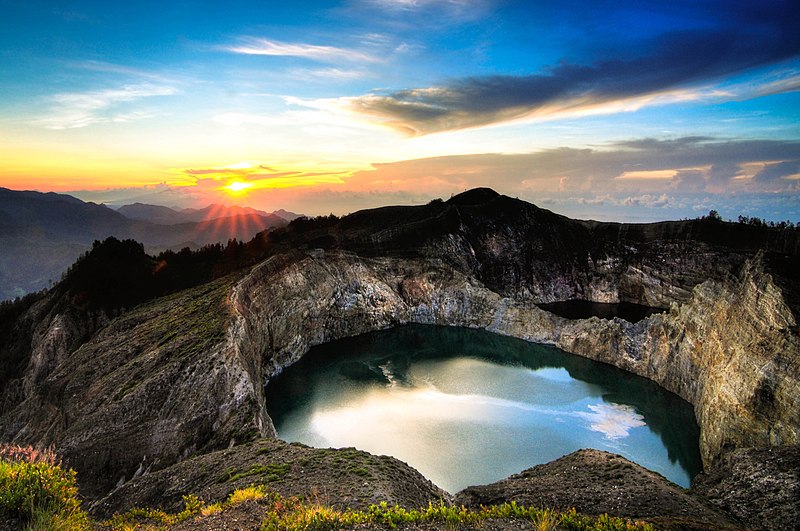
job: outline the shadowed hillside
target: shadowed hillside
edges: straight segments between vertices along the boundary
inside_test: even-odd
[[[236,239],[245,242],[264,229],[286,225],[287,220],[275,215],[240,207],[232,208],[217,206],[178,212],[162,207],[143,205],[129,209],[136,212],[146,211],[147,215],[130,218],[105,206],[84,202],[64,194],[13,191],[0,187],[0,243],[4,251],[0,254],[0,300],[11,299],[49,286],[58,281],[65,270],[97,240],[103,240],[111,236],[121,239],[134,239],[142,243],[149,252],[156,253],[167,249],[198,248],[204,245]]]

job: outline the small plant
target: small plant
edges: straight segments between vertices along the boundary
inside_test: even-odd
[[[256,486],[251,486],[241,489],[236,490],[228,497],[228,504],[235,505],[250,500],[257,500],[265,498],[265,488],[260,485]]]
[[[4,460],[10,462],[44,463],[53,466],[61,466],[61,459],[54,450],[53,447],[43,448],[28,446],[22,446],[11,444],[0,444],[0,460]]]
[[[135,508],[127,512],[120,515],[114,515],[106,524],[116,531],[122,531],[130,529],[137,529],[141,523],[157,524],[161,526],[168,526],[176,524],[202,513],[205,503],[194,494],[183,495],[184,509],[178,513],[170,514],[160,509],[142,508]]]
[[[531,518],[532,521],[537,531],[552,531],[557,529],[560,519],[558,513],[549,509],[543,509],[536,515]]]
[[[200,509],[200,515],[205,517],[222,512],[224,507],[222,503],[217,502],[212,504],[206,505]]]
[[[0,448],[0,517],[20,519],[30,529],[79,530],[88,527],[88,516],[80,509],[80,502],[77,497],[76,475],[73,470],[60,468],[60,459],[52,449],[43,449],[3,444]]]

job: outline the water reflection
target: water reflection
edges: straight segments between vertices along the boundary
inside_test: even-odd
[[[316,348],[267,386],[268,409],[282,438],[318,446],[353,446],[375,453],[393,455],[407,462],[451,493],[472,484],[488,483],[587,446],[619,453],[686,487],[699,470],[698,431],[690,405],[646,380],[605,365],[568,354],[558,349],[469,329],[409,326],[338,341]]]

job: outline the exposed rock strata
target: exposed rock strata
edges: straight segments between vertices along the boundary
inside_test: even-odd
[[[800,445],[757,449],[736,449],[723,456],[712,469],[701,474],[694,482],[692,491],[706,500],[713,506],[736,517],[748,527],[759,529],[792,529],[800,522]]]

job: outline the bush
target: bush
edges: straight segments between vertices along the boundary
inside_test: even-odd
[[[87,526],[88,518],[80,508],[80,502],[77,497],[76,475],[73,470],[60,468],[60,461],[53,451],[9,445],[1,445],[0,450],[0,518],[20,520],[35,529],[47,528],[54,529],[81,529]]]

